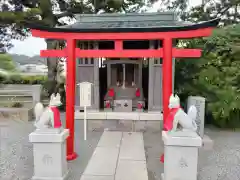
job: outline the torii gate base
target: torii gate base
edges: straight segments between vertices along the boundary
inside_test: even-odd
[[[155,32],[121,32],[111,33],[107,32],[103,33],[99,32],[95,33],[85,32],[63,32],[64,30],[59,28],[51,29],[49,33],[47,29],[38,30],[42,28],[31,29],[32,36],[50,39],[65,39],[67,43],[66,49],[60,50],[42,50],[40,55],[43,57],[67,57],[67,69],[66,92],[66,128],[70,130],[70,135],[67,141],[67,159],[72,160],[76,159],[77,155],[74,150],[74,115],[76,71],[76,58],[90,57],[93,58],[101,57],[112,58],[140,58],[144,57],[155,58],[163,57],[163,123],[164,123],[169,112],[168,105],[169,98],[172,93],[172,59],[182,57],[201,57],[201,50],[197,49],[181,49],[173,48],[173,39],[178,39],[208,36],[212,33],[213,27],[205,27],[203,28],[192,28],[192,30],[173,31]],[[157,40],[155,39],[163,40],[163,48],[158,49],[140,50],[123,50],[123,40]],[[85,41],[111,40],[115,42],[115,50],[82,50],[76,47],[76,41],[77,39]]]

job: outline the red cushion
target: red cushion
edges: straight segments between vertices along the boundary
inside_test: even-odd
[[[114,97],[114,89],[109,89],[108,94],[109,97]]]
[[[136,97],[140,97],[140,90],[138,88],[136,91]]]

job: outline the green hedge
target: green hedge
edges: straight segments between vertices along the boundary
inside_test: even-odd
[[[14,74],[15,75],[11,75],[7,77],[2,76],[1,78],[0,76],[0,80],[2,84],[42,84],[44,86],[46,84],[47,80],[47,76],[39,75],[34,76],[30,76]]]
[[[48,82],[48,80],[47,76],[40,75],[32,76],[22,75],[16,74],[12,74],[7,76],[5,75],[0,75],[0,84],[28,84],[30,85],[39,84],[43,85],[43,90],[41,93],[41,99],[49,99],[48,97],[49,95],[47,91],[48,88],[47,87],[51,84],[48,84],[52,82]],[[64,84],[62,83],[57,85],[58,92],[59,92],[61,96],[61,100],[63,105],[60,108],[60,110],[65,110],[65,100],[66,102],[65,95]]]

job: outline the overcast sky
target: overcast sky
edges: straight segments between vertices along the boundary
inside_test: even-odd
[[[14,47],[8,52],[12,53],[24,55],[30,56],[39,55],[40,51],[41,50],[46,49],[46,44],[44,40],[45,39],[30,37],[23,41],[15,40],[12,41],[14,45]],[[191,6],[195,6],[199,4],[203,0],[189,0],[189,2]],[[151,10],[152,13],[155,10]]]

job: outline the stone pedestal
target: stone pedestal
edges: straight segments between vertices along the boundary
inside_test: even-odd
[[[66,139],[69,135],[69,130],[65,129],[48,129],[44,130],[37,130],[33,132],[29,135],[29,139],[33,144],[34,167],[34,175],[31,180],[63,180],[67,179],[68,172],[66,156]]]
[[[197,176],[198,156],[198,150],[202,145],[202,140],[200,136],[199,137],[197,133],[191,132],[180,132],[170,133],[170,134],[163,130],[162,134],[162,138],[164,142],[164,174],[162,174],[162,180],[197,180]]]

